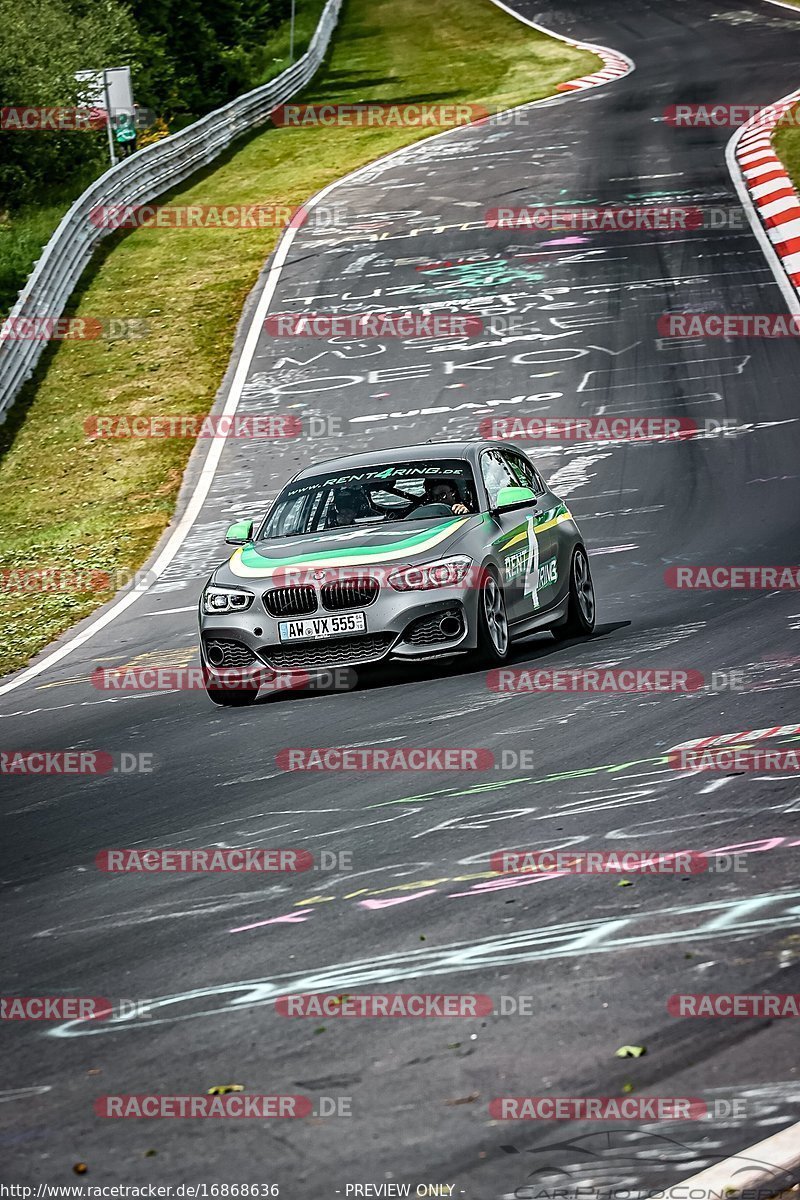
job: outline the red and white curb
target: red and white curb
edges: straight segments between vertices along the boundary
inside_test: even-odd
[[[753,209],[795,296],[800,298],[800,199],[785,167],[775,152],[772,137],[776,126],[784,115],[800,101],[800,88],[759,111],[739,130],[732,141],[736,164]]]
[[[780,736],[790,736],[800,734],[800,724],[789,724],[759,729],[746,730],[730,734],[725,734],[693,739],[679,744],[671,748],[669,753],[690,748],[699,749],[743,743],[747,743]]]
[[[600,57],[604,65],[602,69],[583,77],[558,84],[555,90],[562,92],[581,91],[616,80],[628,74],[636,68],[633,60],[619,51],[600,45],[578,41],[556,32],[549,28],[527,18],[500,0],[491,0],[494,4],[526,25],[565,43],[576,49],[588,51]]]
[[[575,80],[565,82],[557,85],[557,91],[575,91],[584,90],[626,76],[634,67],[633,62],[619,52],[595,45],[575,43],[576,47],[590,51],[598,55],[604,62],[604,69]]]
[[[728,1200],[763,1200],[781,1195],[800,1178],[800,1124],[796,1124],[752,1146],[681,1183],[658,1193],[659,1200],[718,1200],[721,1196]]]

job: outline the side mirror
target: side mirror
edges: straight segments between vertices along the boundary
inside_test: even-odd
[[[227,530],[225,540],[227,544],[234,545],[244,545],[252,540],[254,524],[252,520],[249,521],[243,520],[234,523],[229,526]]]
[[[538,501],[535,494],[530,488],[519,486],[505,486],[499,490],[495,506],[498,511],[533,505]]]

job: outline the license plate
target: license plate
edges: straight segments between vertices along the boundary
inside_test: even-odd
[[[364,613],[352,613],[342,615],[284,621],[279,622],[279,637],[281,641],[304,640],[323,638],[330,638],[366,631],[366,617]]]

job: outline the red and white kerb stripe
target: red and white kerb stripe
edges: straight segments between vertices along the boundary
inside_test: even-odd
[[[684,742],[672,747],[668,753],[672,754],[680,750],[713,748],[727,745],[754,742],[774,737],[800,735],[800,724],[783,725],[760,729],[742,731],[734,733],[694,739]]]
[[[557,91],[571,91],[584,90],[624,76],[633,69],[633,63],[626,56],[603,47],[580,43],[581,48],[591,51],[600,57],[603,61],[604,65],[602,69],[589,75],[557,85]]]
[[[783,116],[800,101],[800,88],[753,115],[744,126],[736,146],[736,157],[752,200],[788,276],[796,289],[800,292],[800,200],[785,167],[775,152],[772,139],[775,127]]]

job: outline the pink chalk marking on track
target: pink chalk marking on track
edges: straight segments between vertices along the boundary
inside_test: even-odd
[[[591,239],[587,237],[575,236],[571,236],[540,243],[541,247],[569,245],[590,243]]]
[[[308,915],[313,911],[310,909],[302,909],[297,912],[284,915],[279,917],[267,919],[240,927],[230,929],[228,933],[236,933],[246,931],[271,924],[284,923],[299,923],[308,919]]]

